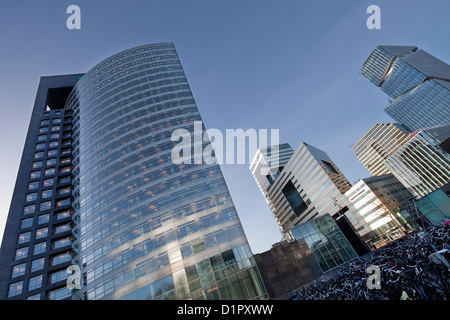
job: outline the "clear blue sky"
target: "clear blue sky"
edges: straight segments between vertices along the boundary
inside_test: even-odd
[[[292,0],[230,0],[64,1],[3,1],[0,5],[0,149],[2,153],[0,168],[0,237],[3,232],[39,79],[43,75],[83,73],[108,56],[131,47],[149,43],[170,41],[175,43],[206,127],[222,129],[280,129],[280,143],[287,142],[295,149],[302,140],[326,151],[352,183],[369,175],[352,153],[351,146],[376,122],[393,122],[383,111],[387,103],[386,96],[358,73],[360,68],[373,49],[379,44],[416,45],[446,62],[450,63],[450,1],[389,1],[325,0],[314,1]],[[223,172],[253,251],[257,253],[267,250],[281,238],[276,222],[246,165],[222,165]],[[66,25],[66,8],[73,3],[81,8],[81,30],[67,30]],[[366,26],[366,9],[371,3],[381,7],[381,30],[369,30]]]

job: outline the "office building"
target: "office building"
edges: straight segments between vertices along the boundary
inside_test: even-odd
[[[408,130],[399,124],[393,123],[375,123],[372,127],[357,143],[352,146],[352,148],[357,158],[370,173],[375,176],[391,173],[385,164],[386,159],[392,155],[402,146],[409,141],[410,137]]]
[[[392,46],[378,46],[370,55],[363,65],[360,73],[390,97],[390,104],[384,111],[399,123],[405,125],[409,131],[416,131],[450,124],[450,66],[425,51],[413,46]]]
[[[365,166],[372,175],[376,176],[391,173],[418,199],[444,186],[450,182],[450,156],[445,150],[440,147],[439,142],[446,139],[448,132],[448,125],[425,130],[410,132],[402,125],[393,123],[377,123],[352,147],[358,160]]]
[[[375,249],[408,233],[414,230],[415,225],[414,216],[415,203],[413,197],[405,187],[391,174],[386,174],[359,180],[355,185],[344,194],[347,202],[344,202],[349,209],[346,214],[358,233],[371,249]]]
[[[194,121],[202,121],[173,43],[160,43],[131,48],[105,59],[83,75],[42,78],[34,107],[0,253],[0,299],[140,299],[266,299],[267,295],[234,205],[219,166],[215,164],[174,164],[170,153],[178,141],[171,141],[172,131],[181,128],[193,132]],[[81,269],[81,289],[73,291],[66,286],[67,266],[73,264]]]
[[[67,277],[66,268],[72,264],[71,227],[71,215],[72,129],[73,111],[63,108],[69,93],[83,74],[41,77],[30,122],[4,233],[0,256],[0,299],[15,298],[33,300],[57,298],[58,287]]]
[[[255,169],[260,167],[262,163],[270,163],[267,155],[264,149],[257,152],[251,164],[250,169],[262,192],[283,233],[289,231],[292,227],[327,213],[334,214],[340,209],[336,203],[337,199],[352,186],[327,154],[323,151],[302,141],[294,153],[286,144],[276,149],[285,151],[285,157],[281,157],[278,168],[269,168],[277,174],[269,176]]]
[[[428,137],[425,131],[419,131],[410,135],[410,139],[390,157],[384,163],[391,173],[395,175],[398,180],[418,199],[422,198],[430,193],[443,187],[450,182],[450,155],[446,152],[438,145],[434,144]]]

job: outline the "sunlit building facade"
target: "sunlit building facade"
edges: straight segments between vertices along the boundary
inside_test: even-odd
[[[193,134],[194,122],[202,120],[173,43],[159,43],[132,48],[114,55],[97,64],[77,81],[62,108],[71,112],[71,161],[70,246],[68,263],[79,266],[81,273],[81,289],[73,291],[68,288],[62,276],[51,296],[42,294],[41,299],[135,300],[197,299],[266,299],[267,295],[247,240],[220,168],[217,164],[193,163],[176,164],[172,161],[171,151],[179,141],[172,141],[172,132],[177,129],[184,129]],[[209,145],[210,141],[203,141],[203,147]]]
[[[392,46],[378,46],[364,63],[360,73],[389,96],[391,100],[389,105],[384,111],[398,122],[406,126],[409,131],[417,131],[450,124],[450,66],[425,51],[413,46]]]
[[[344,194],[345,198],[344,204],[349,207],[349,211],[345,213],[361,237],[371,249],[375,249],[406,234],[414,229],[408,211],[409,207],[407,201],[411,200],[411,195],[407,189],[391,174],[385,174],[359,180],[355,185]]]
[[[294,226],[328,213],[333,214],[340,210],[336,200],[352,186],[327,154],[323,151],[309,144],[302,142],[295,151],[286,145],[277,149],[285,151],[279,153],[286,156],[280,156],[279,168],[269,168],[277,174],[268,176],[255,168],[259,168],[265,157],[265,149],[258,151],[249,167],[283,233],[287,233]]]

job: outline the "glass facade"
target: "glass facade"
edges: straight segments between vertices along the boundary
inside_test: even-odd
[[[267,297],[249,246],[219,166],[215,164],[174,164],[171,159],[171,150],[179,142],[171,140],[172,132],[180,127],[193,133],[193,123],[201,118],[174,46],[171,42],[137,47],[119,53],[101,62],[84,75],[73,89],[66,107],[73,110],[73,237],[73,256],[69,258],[82,269],[82,288],[73,293],[72,299],[263,299]],[[66,291],[50,293],[50,298],[65,297]],[[204,141],[204,146],[209,145],[210,141]]]
[[[326,272],[342,264],[352,260],[358,257],[356,253],[330,215],[326,214],[300,225],[293,227],[290,231],[295,239],[300,242],[305,241],[323,272]]]
[[[417,47],[401,46],[378,46],[371,54],[362,67],[360,73],[377,86],[391,98],[390,105],[384,110],[394,119],[407,127],[410,131],[414,131],[450,124],[450,66]]]
[[[19,299],[27,299],[32,296],[34,300],[45,299],[45,292],[51,287],[65,284],[66,282],[50,283],[50,272],[64,271],[69,264],[69,260],[50,271],[49,267],[54,256],[62,253],[69,254],[72,250],[70,241],[61,242],[60,236],[70,237],[71,229],[69,225],[71,218],[70,213],[58,222],[56,216],[60,209],[70,212],[71,208],[70,198],[65,201],[61,202],[61,196],[56,193],[57,188],[69,188],[69,192],[63,196],[70,197],[70,180],[71,172],[70,168],[71,120],[71,109],[64,110],[62,105],[60,109],[48,110],[41,109],[37,116],[38,127],[35,133],[39,133],[35,144],[31,143],[32,159],[30,159],[31,164],[27,169],[28,173],[23,174],[29,178],[21,182],[24,186],[26,191],[23,209],[15,211],[9,214],[23,215],[20,221],[20,233],[18,234],[15,251],[15,255],[11,263],[11,270],[6,298]],[[61,149],[63,144],[67,145],[69,160],[66,164],[69,170],[60,172],[61,162]],[[63,135],[54,136],[50,134],[50,128],[66,135],[63,139]],[[55,234],[54,230],[60,228],[61,223],[69,227]],[[59,178],[69,178],[65,183],[54,182]],[[17,189],[13,198],[21,198],[21,193]],[[42,159],[36,163],[35,159]],[[23,161],[24,168],[27,162]]]
[[[391,173],[385,164],[385,160],[395,153],[398,149],[409,141],[411,137],[403,126],[393,123],[376,123],[352,148],[357,158],[372,175],[381,175]]]
[[[335,214],[339,209],[334,202],[352,186],[325,152],[302,141],[295,153],[288,144],[279,145],[281,166],[276,168],[277,174],[270,184],[266,176],[261,173],[260,168],[265,164],[270,163],[270,158],[267,154],[267,148],[259,149],[250,167],[252,173],[280,227],[285,234],[294,226],[327,213]]]
[[[438,146],[432,144],[423,137],[420,133],[416,133],[406,144],[399,149],[390,157],[385,162],[386,166],[397,178],[418,199],[440,188],[450,182],[450,155],[443,150]]]
[[[410,198],[411,196],[407,189],[391,174],[386,174],[360,180],[349,190],[344,195],[347,199],[348,203],[345,204],[351,209],[345,213],[347,217],[361,237],[371,249],[375,249],[410,232],[415,228],[403,217],[402,213],[409,217],[409,213],[404,211],[407,206],[404,202],[405,198]]]

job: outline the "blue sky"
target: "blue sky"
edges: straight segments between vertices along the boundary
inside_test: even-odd
[[[3,232],[39,79],[43,75],[83,73],[108,56],[131,47],[154,42],[174,42],[206,127],[221,129],[280,129],[280,143],[287,142],[295,149],[302,140],[326,151],[351,182],[370,176],[355,157],[350,147],[376,122],[393,122],[383,111],[388,97],[359,74],[360,67],[378,44],[415,45],[446,62],[450,63],[449,20],[450,2],[444,0],[412,1],[343,0],[339,1],[267,0],[230,0],[64,1],[1,1],[0,7],[0,146],[2,153],[0,168],[0,237]],[[255,253],[267,250],[281,238],[277,225],[246,164],[221,166],[252,249]],[[381,7],[381,30],[369,30],[366,26],[366,8],[373,3]],[[81,8],[81,30],[67,30],[66,25],[66,8],[73,3]]]

